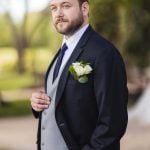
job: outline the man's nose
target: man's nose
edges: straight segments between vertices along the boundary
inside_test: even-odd
[[[64,11],[60,8],[58,8],[56,12],[56,17],[59,17],[64,15],[63,12]]]

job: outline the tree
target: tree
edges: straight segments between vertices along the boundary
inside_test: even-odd
[[[132,59],[136,66],[137,65],[142,70],[150,64],[150,47],[149,43],[150,39],[150,1],[144,0],[134,0],[128,2],[130,6],[128,8],[127,18],[128,26],[128,30],[129,34],[127,42],[126,41],[125,46],[126,52],[130,59]]]
[[[91,18],[91,22],[96,30],[105,37],[110,40],[117,45],[118,43],[119,45],[120,37],[120,13],[120,9],[119,9],[122,2],[121,0],[104,0],[106,1],[100,0],[93,0],[95,1],[91,1],[91,11],[92,13],[90,14]]]
[[[25,71],[24,60],[24,56],[25,50],[31,43],[33,39],[35,34],[40,27],[44,25],[45,25],[45,21],[47,20],[47,16],[48,12],[46,8],[40,13],[40,17],[39,18],[34,25],[30,33],[28,34],[27,35],[28,19],[29,15],[28,8],[28,0],[22,0],[24,1],[25,11],[23,19],[23,21],[19,23],[16,23],[11,16],[9,9],[6,10],[5,15],[6,20],[7,19],[9,26],[10,24],[11,33],[12,31],[13,46],[16,48],[18,56],[18,71],[19,73],[23,73]],[[7,1],[7,6],[9,6],[9,1]]]
[[[126,66],[130,68],[131,66],[135,67],[142,73],[145,69],[150,63],[150,48],[149,44],[150,38],[150,27],[149,29],[150,23],[150,1],[144,0],[134,0],[130,1],[124,0],[104,0],[106,1],[100,0],[95,0],[93,1],[91,0],[91,11],[92,13],[90,14],[91,18],[91,22],[96,30],[105,37],[113,42],[119,49],[123,55],[125,60]]]

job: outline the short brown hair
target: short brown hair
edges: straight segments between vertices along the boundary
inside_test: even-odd
[[[89,1],[87,0],[78,0],[80,5],[82,5],[82,3],[87,2]]]

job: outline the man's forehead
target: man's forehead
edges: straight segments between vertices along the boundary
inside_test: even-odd
[[[72,2],[77,0],[49,0],[50,5],[51,3],[64,2]]]
[[[74,1],[72,0],[49,0],[49,2],[61,2],[70,1]]]

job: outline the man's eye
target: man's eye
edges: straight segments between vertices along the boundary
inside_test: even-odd
[[[55,7],[51,7],[50,10],[52,11],[56,11],[57,8]]]
[[[70,5],[63,5],[63,8],[67,9],[70,8]]]

